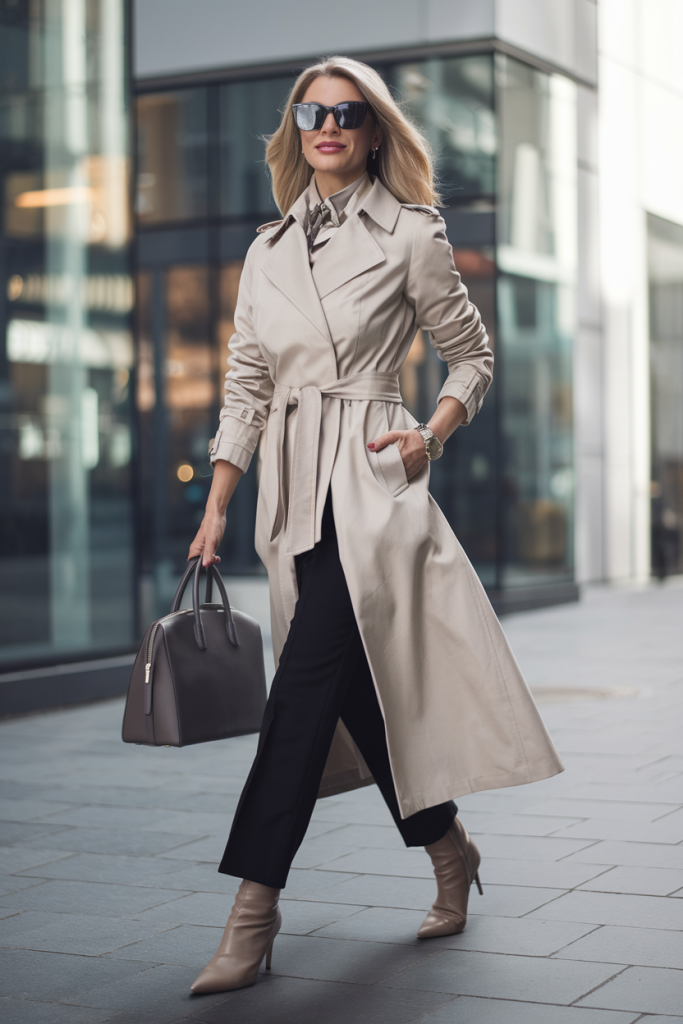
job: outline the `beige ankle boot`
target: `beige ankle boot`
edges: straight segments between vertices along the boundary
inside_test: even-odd
[[[431,858],[437,883],[437,898],[417,934],[419,938],[456,934],[464,930],[467,919],[467,909],[470,886],[475,881],[479,891],[483,895],[478,873],[481,858],[477,848],[457,816],[446,834],[440,841],[425,847]]]
[[[217,952],[193,984],[190,990],[196,994],[212,993],[243,988],[255,984],[260,965],[266,955],[266,969],[270,969],[273,942],[281,926],[282,919],[278,903],[280,890],[243,879],[237,894],[234,905]]]

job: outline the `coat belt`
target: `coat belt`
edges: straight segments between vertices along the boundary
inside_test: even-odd
[[[278,499],[270,536],[272,542],[285,527],[285,550],[288,555],[295,555],[312,548],[315,542],[318,456],[322,417],[322,398],[356,401],[402,402],[398,374],[389,372],[366,371],[339,379],[323,386],[292,387],[276,382],[271,407],[270,419],[277,449]],[[289,406],[298,406],[289,479],[288,497],[284,492],[283,466],[287,425],[287,411]]]

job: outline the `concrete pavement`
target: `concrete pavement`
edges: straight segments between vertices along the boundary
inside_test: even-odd
[[[405,850],[374,787],[320,802],[283,898],[284,929],[276,941],[271,976],[261,973],[256,987],[231,994],[190,998],[189,984],[216,949],[238,882],[215,872],[233,811],[255,748],[254,736],[178,750],[129,747],[120,743],[121,700],[0,723],[1,831],[0,935],[4,1024],[171,1024],[182,1021],[251,1024],[404,1024],[626,1024],[683,1020],[683,586],[675,580],[661,588],[589,590],[581,604],[512,616],[503,623],[568,768],[562,776],[530,786],[473,795],[460,800],[460,814],[482,850],[483,897],[472,891],[469,927],[459,936],[419,943],[414,934],[435,894],[430,862],[424,850]],[[263,614],[257,589],[249,595],[251,610]]]

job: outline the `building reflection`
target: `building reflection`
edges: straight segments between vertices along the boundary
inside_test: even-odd
[[[1,26],[0,164],[4,202],[0,263],[5,268],[0,367],[0,474],[0,665],[128,649],[136,636],[134,593],[131,381],[135,363],[131,321],[133,290],[129,264],[130,212],[129,100],[126,80],[125,5],[118,0],[62,5],[5,5]]]

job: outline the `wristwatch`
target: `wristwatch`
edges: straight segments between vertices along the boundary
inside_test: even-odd
[[[429,427],[425,424],[418,424],[415,428],[420,434],[424,442],[428,460],[433,461],[441,457],[443,453],[443,445]]]

